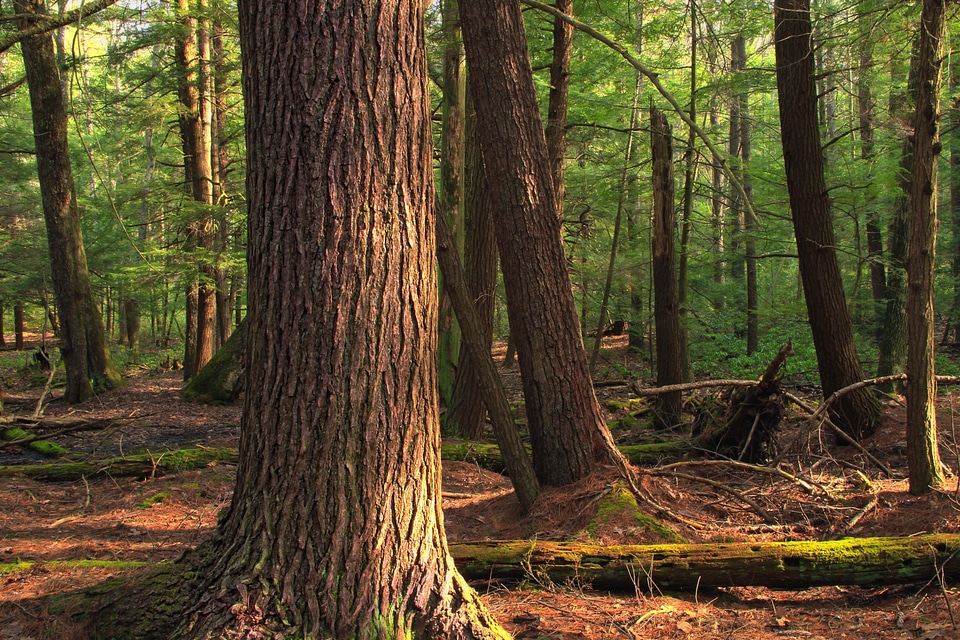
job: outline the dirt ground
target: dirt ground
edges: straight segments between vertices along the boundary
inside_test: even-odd
[[[953,390],[941,394],[941,451],[949,472],[946,490],[917,498],[907,492],[903,404],[895,400],[887,402],[882,430],[863,444],[868,451],[893,471],[889,478],[858,449],[828,446],[830,438],[798,412],[789,414],[778,437],[782,457],[778,467],[807,485],[754,468],[701,464],[693,457],[636,470],[645,493],[674,516],[665,524],[691,542],[746,540],[818,540],[844,537],[960,532],[960,498]],[[73,482],[51,483],[0,474],[0,639],[82,638],[68,621],[47,614],[42,597],[93,585],[107,578],[140,570],[136,563],[174,559],[214,532],[218,513],[229,504],[235,468],[226,464],[213,464],[203,469],[135,479],[100,474]],[[519,584],[478,583],[474,585],[497,618],[516,638],[683,638],[763,640],[777,638],[960,638],[956,618],[960,595],[955,585],[938,581],[878,588],[825,587],[796,591],[743,587],[664,594],[654,584],[639,580],[630,593],[607,593],[582,583],[555,584],[533,575]],[[598,513],[597,505],[614,489],[609,477],[543,493],[529,515],[521,518],[508,479],[467,461],[444,464],[443,484],[446,533],[451,542],[504,539],[578,540],[604,544],[639,544],[658,541],[632,514]],[[44,434],[79,459],[99,459],[149,450],[154,456],[182,447],[236,447],[239,435],[240,409],[189,404],[180,399],[180,373],[141,368],[129,371],[127,386],[72,407],[62,403],[56,390],[45,398],[44,417],[71,415],[109,419],[110,425],[92,430]],[[636,401],[630,383],[612,375],[598,379],[598,393],[611,421],[643,410],[647,403]],[[9,371],[4,374],[5,415],[32,415],[43,387],[27,386],[27,374]],[[17,447],[0,447],[0,466],[49,461],[40,454]],[[642,426],[618,427],[613,434],[620,444],[650,440]],[[610,363],[623,359],[623,345],[614,341],[604,355]],[[504,370],[509,387],[519,394],[516,368]],[[689,407],[719,390],[692,392]]]

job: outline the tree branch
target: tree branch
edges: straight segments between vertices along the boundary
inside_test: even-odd
[[[31,16],[37,20],[37,24],[0,39],[0,53],[5,52],[13,46],[26,38],[47,33],[71,23],[80,21],[116,3],[118,0],[96,0],[92,3],[83,5],[77,9],[56,16],[42,15]]]

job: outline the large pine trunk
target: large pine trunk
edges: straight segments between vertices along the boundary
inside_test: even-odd
[[[21,44],[31,100],[38,171],[49,250],[54,291],[61,324],[60,349],[65,365],[67,381],[64,397],[68,403],[79,402],[93,393],[93,386],[114,387],[122,385],[122,379],[113,364],[106,341],[102,319],[94,299],[87,267],[68,145],[67,116],[58,73],[52,38],[48,35],[39,35],[23,39]],[[46,11],[43,0],[18,0],[17,11],[24,15],[24,28],[33,26]],[[18,332],[18,349],[23,341]]]
[[[248,367],[238,471],[233,502],[214,539],[196,553],[195,607],[180,635],[190,638],[283,629],[308,637],[363,638],[432,637],[469,638],[501,636],[453,567],[443,533],[440,494],[439,425],[435,365],[437,318],[430,138],[422,2],[364,2],[239,3],[248,162],[249,244]]]
[[[844,296],[842,278],[835,250],[835,241],[828,193],[825,182],[817,112],[817,97],[809,5],[809,0],[776,0],[775,5],[775,41],[782,144],[790,203],[798,250],[800,271],[824,397],[863,378],[863,372],[855,347],[851,320]],[[859,440],[875,431],[880,420],[880,403],[867,387],[841,396],[831,407],[831,419],[854,439]]]
[[[490,190],[499,216],[496,227],[512,335],[516,342],[536,473],[541,485],[556,486],[572,483],[590,474],[599,465],[623,462],[604,423],[593,389],[564,253],[551,173],[519,4],[510,0],[478,0],[460,3],[461,22],[469,70],[469,81],[477,115],[477,128]]]

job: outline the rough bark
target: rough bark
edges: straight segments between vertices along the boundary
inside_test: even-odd
[[[122,385],[122,379],[114,366],[107,346],[102,320],[93,296],[82,238],[79,214],[69,154],[66,110],[60,84],[52,38],[48,34],[24,38],[21,44],[31,101],[38,172],[56,300],[61,321],[60,349],[68,378],[63,398],[70,403],[79,402],[92,394],[95,387],[112,388]],[[28,29],[38,23],[46,12],[45,3],[40,0],[18,0],[17,11],[23,15],[21,29]]]
[[[447,286],[452,305],[462,328],[463,345],[468,354],[474,377],[488,409],[506,469],[522,507],[525,512],[531,507],[539,492],[539,485],[531,462],[523,445],[498,373],[490,352],[489,344],[484,335],[479,316],[467,287],[462,268],[457,255],[453,236],[443,217],[437,216],[437,251],[440,267]]]
[[[188,607],[173,638],[271,635],[348,638],[444,637],[453,638],[505,638],[453,567],[443,532],[440,504],[439,423],[435,369],[437,296],[429,104],[422,3],[407,1],[265,3],[248,0],[239,3],[247,141],[249,303],[247,345],[248,368],[237,478],[233,501],[214,538],[183,561],[195,568]]]
[[[575,482],[603,465],[623,463],[602,418],[590,377],[563,247],[551,172],[519,5],[511,0],[479,0],[460,4],[461,23],[469,70],[469,82],[477,114],[477,128],[487,175],[499,217],[496,227],[512,335],[516,341],[536,472],[541,485],[556,486]]]
[[[231,403],[238,399],[242,391],[244,360],[244,347],[246,339],[246,321],[240,324],[214,356],[184,387],[183,393],[184,399],[212,403]]]
[[[475,115],[472,111],[472,102],[469,98],[465,131],[466,135],[464,206],[465,229],[464,266],[466,283],[478,315],[482,342],[488,353],[492,346],[497,270],[497,251],[492,206],[475,129]],[[461,343],[460,354],[461,358],[454,384],[453,399],[444,419],[446,431],[464,435],[477,441],[482,438],[485,425],[486,411],[469,353]]]
[[[455,248],[459,255],[463,256],[465,235],[464,222],[465,103],[465,76],[462,69],[463,57],[456,0],[443,0],[442,8],[443,66],[443,92],[439,181],[439,215],[445,216],[455,239]],[[438,358],[438,381],[441,405],[449,408],[452,404],[460,357],[461,332],[450,299],[444,277],[441,272],[440,288]]]
[[[654,107],[650,108],[650,122],[653,174],[653,197],[654,201],[652,250],[654,281],[654,314],[656,327],[657,379],[658,386],[677,384],[683,381],[680,348],[681,333],[679,321],[676,256],[675,247],[674,176],[673,159],[672,130],[664,114]],[[682,394],[676,392],[657,396],[655,407],[655,423],[662,428],[672,428],[681,422]]]
[[[779,0],[774,3],[777,80],[780,109],[781,134],[790,203],[798,250],[800,271],[824,397],[864,377],[853,339],[852,323],[844,297],[843,284],[836,253],[829,197],[825,182],[817,116],[817,99],[809,6],[809,0]],[[831,407],[831,419],[853,438],[859,440],[875,431],[880,421],[880,403],[868,388],[842,396],[838,404]]]
[[[555,17],[553,29],[553,56],[550,69],[550,85],[547,112],[547,124],[545,134],[558,216],[563,220],[565,191],[566,130],[574,28],[570,23]],[[567,15],[573,15],[574,7],[573,0],[556,0],[555,5],[557,10]]]
[[[596,588],[635,591],[639,574],[644,582],[647,575],[660,591],[738,586],[763,586],[788,589],[802,589],[818,586],[903,584],[933,579],[943,570],[944,578],[960,577],[960,563],[950,561],[960,548],[960,534],[933,534],[907,538],[847,538],[842,540],[818,542],[758,542],[606,546],[538,541],[511,541],[451,545],[451,552],[460,572],[469,579],[524,580],[532,573],[562,584],[571,579],[592,584]]]
[[[908,383],[907,390],[907,452],[910,493],[923,494],[942,486],[945,482],[938,447],[936,407],[937,386],[935,381],[934,290],[937,221],[937,159],[940,151],[939,134],[939,106],[941,83],[942,42],[945,26],[945,0],[924,0],[922,10],[918,62],[918,75],[913,138],[914,149],[910,185],[910,242],[907,266]]]

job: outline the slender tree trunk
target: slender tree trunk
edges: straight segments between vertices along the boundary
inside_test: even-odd
[[[907,372],[909,377],[907,388],[907,451],[910,493],[917,495],[926,493],[943,485],[945,481],[942,469],[937,440],[934,315],[934,279],[937,221],[936,193],[937,189],[937,159],[940,149],[938,125],[941,78],[942,45],[946,9],[944,0],[924,0],[921,18],[915,121],[913,140],[914,150],[910,184],[911,233],[907,266],[908,284],[907,288],[908,342]]]
[[[870,74],[873,67],[873,39],[869,36],[872,23],[872,14],[864,11],[858,17],[860,40],[860,49],[857,84],[857,99],[861,146],[861,158],[868,166],[867,178],[872,182],[873,175],[872,164],[875,160],[875,144],[874,127],[876,116]],[[871,280],[871,290],[874,309],[874,335],[879,339],[882,331],[886,292],[886,271],[884,262],[881,219],[875,196],[868,196],[865,226],[866,230],[867,254]]]
[[[0,299],[0,347],[6,347],[6,341],[4,331],[4,306],[3,301],[4,300]]]
[[[248,366],[236,489],[215,538],[186,560],[196,568],[189,611],[174,637],[193,638],[274,636],[324,638],[506,638],[453,567],[442,528],[436,367],[437,303],[430,125],[422,2],[269,2],[241,1],[239,5],[248,157],[249,269]]]
[[[57,69],[52,38],[48,34],[24,38],[21,44],[31,101],[38,171],[53,277],[54,290],[61,321],[60,349],[67,373],[67,383],[63,398],[68,402],[76,404],[92,394],[94,386],[109,388],[120,386],[122,381],[112,362],[105,338],[103,322],[93,297],[81,234],[80,219],[69,156],[66,110]],[[46,12],[43,0],[17,0],[17,11],[23,15],[22,29],[34,25]]]
[[[492,343],[497,271],[497,253],[492,204],[484,173],[482,160],[475,129],[475,115],[468,97],[466,129],[464,212],[466,230],[464,267],[466,283],[478,315],[480,339],[487,352],[491,351]],[[462,343],[460,351],[462,364],[457,370],[454,386],[453,399],[445,418],[447,428],[475,440],[482,438],[485,423],[486,409],[474,370],[476,366]]]
[[[729,224],[726,226],[731,230],[729,244],[730,258],[727,262],[729,266],[731,278],[741,281],[745,275],[745,259],[741,256],[744,227],[744,205],[740,191],[731,184],[731,196],[728,211]],[[742,180],[743,170],[741,163],[741,112],[742,102],[739,94],[735,91],[730,96],[730,106],[728,148],[728,153],[732,160],[732,171]],[[736,80],[745,69],[746,59],[740,54],[746,50],[742,36],[737,36],[731,44],[730,72]]]
[[[24,310],[22,305],[18,304],[14,306],[15,345],[15,351],[22,351],[25,345],[24,343],[25,323]]]
[[[685,166],[681,229],[680,249],[678,271],[678,310],[680,337],[679,348],[682,381],[693,381],[693,370],[690,355],[687,332],[687,301],[689,273],[689,243],[694,194],[694,184],[697,168],[696,145],[696,135],[692,127],[688,127],[687,146],[685,152]],[[689,116],[691,121],[696,122],[697,114],[696,96],[697,90],[697,62],[698,44],[696,3],[692,0],[689,5],[690,15],[691,50],[690,95]]]
[[[906,286],[905,262],[908,250],[908,243],[910,204],[909,196],[914,147],[913,142],[904,134],[897,174],[897,182],[900,189],[896,194],[888,233],[889,245],[886,258],[887,268],[885,300],[885,310],[878,347],[879,353],[877,377],[887,376],[903,371],[906,363],[907,353]],[[890,96],[890,114],[905,132],[912,125],[913,106],[917,90],[917,81],[919,69],[919,34],[914,40],[907,83],[907,94],[902,96]],[[889,392],[893,390],[893,382],[881,386],[882,391]]]
[[[812,49],[809,0],[776,0],[774,5],[777,79],[784,160],[804,293],[819,367],[822,391],[825,397],[864,377],[853,339],[852,325],[844,297],[842,279],[836,254],[829,198],[825,182],[817,116],[817,97]],[[868,388],[843,395],[831,408],[831,416],[835,423],[853,438],[859,440],[875,431],[880,421],[880,403]]]
[[[624,463],[602,418],[592,384],[563,247],[550,167],[519,5],[511,0],[477,0],[460,4],[461,23],[468,63],[470,86],[477,113],[477,129],[488,179],[498,187],[492,190],[498,216],[496,227],[512,334],[516,340],[535,467],[540,485],[555,486],[573,483],[604,465]]]
[[[736,99],[739,103],[739,145],[740,159],[738,177],[741,182],[747,205],[743,207],[744,231],[744,257],[746,288],[746,355],[753,355],[759,349],[759,309],[758,286],[758,265],[756,247],[756,235],[758,224],[755,216],[753,204],[752,177],[750,169],[752,149],[752,133],[749,103],[749,89],[742,85]],[[746,70],[746,44],[744,36],[738,36],[733,45],[736,49],[740,72]]]
[[[950,325],[948,329],[954,342],[960,342],[960,110],[952,108],[948,110],[949,124],[947,138],[947,144],[949,151],[949,168],[948,181],[950,190],[949,211],[952,230],[951,259],[954,285],[950,316]],[[949,100],[955,100],[960,94],[960,65],[951,64],[949,68]]]
[[[554,18],[553,35],[553,55],[550,72],[550,87],[548,101],[548,117],[545,135],[554,187],[557,214],[562,220],[564,212],[565,186],[566,132],[572,49],[574,29],[570,23],[558,18]],[[567,15],[573,16],[574,5],[573,0],[556,0],[555,5],[557,9]]]
[[[652,106],[650,112],[651,147],[652,151],[654,212],[653,217],[653,265],[655,298],[654,311],[656,326],[657,383],[659,387],[683,382],[680,354],[680,335],[675,244],[674,180],[672,130],[664,114]],[[681,421],[682,392],[661,393],[656,397],[655,422],[662,428],[676,427]]]
[[[442,25],[444,44],[443,70],[444,74],[440,168],[440,215],[445,216],[455,238],[455,247],[459,255],[463,255],[464,245],[464,148],[465,79],[462,70],[463,57],[456,0],[445,0],[442,4]],[[441,405],[449,408],[453,401],[454,386],[460,358],[460,328],[441,274],[440,287],[440,305],[438,353],[438,377]]]

